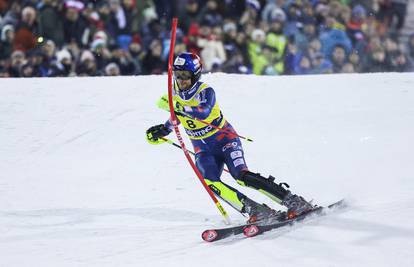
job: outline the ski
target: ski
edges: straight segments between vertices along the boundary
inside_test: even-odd
[[[295,223],[304,219],[310,215],[319,215],[328,209],[332,209],[337,207],[344,206],[344,200],[341,200],[325,207],[317,207],[309,212],[298,216],[292,219],[288,219],[286,220],[264,225],[252,224],[246,224],[230,227],[217,229],[213,229],[205,230],[202,234],[202,240],[209,242],[213,242],[227,238],[233,236],[243,234],[247,237],[252,237],[268,231]]]
[[[202,238],[204,241],[211,242],[217,241],[231,236],[238,235],[242,234],[245,227],[249,226],[249,224],[242,224],[244,225],[239,225],[237,226],[224,228],[218,229],[213,229],[205,230],[202,234]]]
[[[243,234],[247,237],[253,237],[261,234],[268,231],[286,226],[290,226],[297,222],[299,222],[312,215],[321,216],[328,210],[334,209],[341,207],[345,207],[345,203],[344,199],[336,202],[325,207],[320,206],[306,213],[300,215],[294,218],[279,222],[263,225],[254,225],[256,224],[248,225],[243,228]]]

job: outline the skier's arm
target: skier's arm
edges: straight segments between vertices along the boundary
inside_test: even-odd
[[[171,132],[173,129],[173,124],[171,120],[172,119],[168,119],[164,124],[164,126],[170,130]],[[178,125],[181,123],[180,120],[177,120]]]
[[[215,93],[213,89],[211,88],[207,88],[200,93],[200,103],[199,105],[195,107],[185,106],[183,107],[185,112],[193,117],[203,120],[205,119],[210,115],[211,111],[214,106],[216,102]]]

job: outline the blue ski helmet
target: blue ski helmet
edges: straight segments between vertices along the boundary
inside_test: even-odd
[[[173,64],[173,71],[189,71],[191,74],[191,86],[192,86],[200,79],[202,70],[202,65],[201,60],[199,56],[193,53],[187,52],[183,52],[177,56]]]

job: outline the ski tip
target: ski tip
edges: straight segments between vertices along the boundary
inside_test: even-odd
[[[213,230],[207,230],[202,233],[202,239],[207,242],[213,242],[217,237],[218,236],[217,231]]]
[[[255,225],[250,225],[246,227],[243,230],[243,234],[247,237],[253,237],[259,234],[259,228]]]

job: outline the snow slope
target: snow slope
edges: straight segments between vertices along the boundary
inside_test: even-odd
[[[280,181],[288,182],[293,190],[320,204],[325,205],[344,197],[348,199],[349,209],[288,229],[271,232],[253,239],[234,238],[211,244],[202,241],[200,235],[205,228],[224,225],[221,217],[187,163],[182,152],[168,144],[153,146],[145,142],[144,133],[148,127],[165,121],[169,114],[156,108],[155,102],[166,90],[167,76],[116,77],[112,78],[0,79],[0,266],[181,266],[414,266],[414,74],[329,75],[325,76],[265,77],[218,74],[204,75],[203,79],[214,87],[224,114],[240,133],[255,139],[253,143],[243,143],[250,170],[273,175]],[[242,188],[243,192],[276,208],[280,206],[253,190]],[[235,225],[246,219],[224,204]],[[227,174],[223,174],[223,180],[239,188]]]

